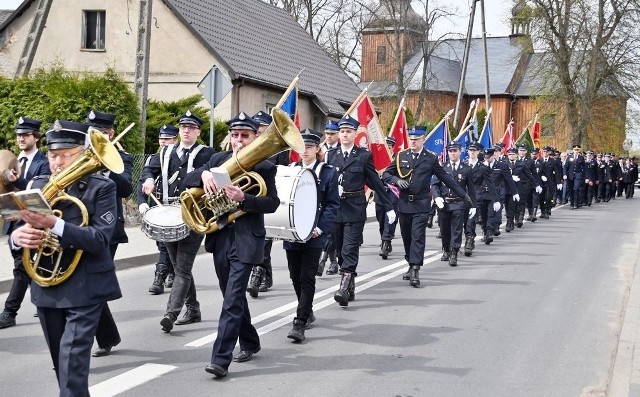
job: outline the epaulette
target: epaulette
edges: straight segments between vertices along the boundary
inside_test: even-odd
[[[425,149],[426,152],[432,155],[437,158],[439,156],[434,152],[430,150],[426,149]]]
[[[50,175],[38,175],[34,177],[31,180],[31,181],[43,179],[47,179],[47,181],[50,177]]]
[[[89,177],[93,177],[102,180],[109,180],[109,178],[100,172],[89,175]]]

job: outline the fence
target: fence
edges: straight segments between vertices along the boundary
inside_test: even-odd
[[[124,201],[123,205],[124,209],[125,223],[126,226],[138,226],[141,222],[141,217],[138,210],[137,198],[138,184],[142,170],[146,162],[147,158],[151,156],[150,154],[137,153],[135,154],[130,154],[133,158],[132,183],[134,188],[132,194],[126,199]]]

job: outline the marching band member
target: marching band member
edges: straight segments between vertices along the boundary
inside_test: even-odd
[[[166,204],[176,202],[184,188],[183,182],[187,174],[206,163],[214,152],[212,148],[200,144],[196,141],[200,135],[203,121],[188,109],[179,119],[180,145],[166,146],[159,155],[154,157],[142,171],[141,178],[144,182],[142,186],[142,192],[147,195],[153,194],[155,187],[156,177],[161,176],[162,186],[162,202]],[[193,230],[183,239],[176,242],[164,242],[174,267],[175,277],[168,301],[165,314],[160,323],[163,331],[168,333],[172,330],[174,325],[183,325],[201,321],[200,305],[197,300],[195,283],[193,279],[192,270],[193,264],[204,237]],[[186,311],[182,319],[177,319],[184,305],[186,305]]]
[[[165,280],[167,288],[172,288],[175,275],[175,271],[164,242],[156,241],[157,248],[159,253],[154,274],[154,280],[148,290],[148,292],[155,295],[164,293],[164,288]],[[160,128],[158,138],[159,148],[160,152],[165,146],[172,145],[176,145],[179,129],[172,125],[165,125]],[[137,201],[139,212],[144,215],[151,207],[156,205],[153,199],[149,205],[148,196],[142,192],[142,184],[144,181],[140,179],[136,190],[137,194]],[[155,193],[160,195],[159,200],[161,200],[162,191],[160,185],[162,180],[160,175],[154,181],[156,186]],[[152,159],[157,157],[160,153],[155,153],[150,156],[145,163],[145,167],[150,163]]]
[[[26,189],[27,185],[34,177],[51,175],[47,157],[38,150],[41,145],[41,135],[40,131],[41,121],[24,117],[20,117],[17,122],[15,131],[17,144],[21,151],[18,157],[20,168],[20,175],[10,169],[4,170],[2,178],[6,186],[10,184],[16,188],[22,190]],[[16,325],[15,318],[23,300],[30,282],[30,279],[24,269],[21,256],[16,256],[14,260],[13,280],[9,294],[6,299],[4,309],[0,316],[0,329]],[[3,222],[3,234],[10,234],[16,222]]]
[[[242,362],[250,360],[261,348],[258,333],[252,324],[245,291],[252,271],[252,267],[263,262],[265,233],[264,214],[275,212],[279,205],[275,182],[276,166],[268,160],[262,161],[253,168],[264,180],[267,189],[266,196],[256,196],[254,189],[244,192],[240,187],[232,185],[217,186],[210,168],[219,166],[256,139],[258,127],[258,122],[241,111],[238,116],[228,122],[231,146],[233,150],[218,153],[210,157],[208,162],[187,176],[185,183],[186,187],[203,187],[206,193],[215,193],[222,188],[230,199],[239,203],[239,209],[247,213],[219,230],[206,236],[205,247],[207,251],[213,254],[213,261],[223,297],[222,309],[218,325],[218,333],[212,348],[211,363],[204,369],[218,377],[226,377],[231,361]],[[239,338],[240,352],[233,357],[233,349]]]
[[[109,246],[112,259],[114,259],[117,248],[119,243],[128,243],[128,237],[125,231],[125,224],[122,200],[130,196],[133,191],[132,182],[133,159],[131,155],[121,150],[117,150],[124,163],[124,171],[120,174],[111,173],[110,171],[102,171],[105,176],[115,182],[116,186],[117,204],[117,210],[116,227]],[[100,357],[109,355],[113,347],[118,345],[121,341],[120,335],[116,324],[111,313],[107,303],[105,302],[96,333],[96,340],[99,347],[91,354],[95,357]],[[109,140],[113,139],[115,134],[114,125],[116,116],[112,114],[99,112],[93,110],[87,115],[86,123],[96,129],[100,130]]]
[[[333,230],[324,231],[327,235],[326,243],[321,255],[316,276],[322,276],[323,274],[327,259],[329,259],[330,263],[329,267],[326,271],[326,275],[332,275],[338,273],[338,265],[335,241]],[[337,123],[333,121],[330,121],[325,124],[324,135],[324,141],[321,145],[321,150],[325,163],[327,160],[327,156],[329,151],[338,149],[338,135],[339,129]]]
[[[386,183],[393,184],[401,190],[398,205],[400,229],[405,251],[405,258],[409,265],[409,270],[402,278],[409,281],[411,286],[416,287],[420,286],[419,270],[423,264],[426,239],[427,218],[431,209],[431,194],[430,190],[431,180],[434,175],[448,187],[469,207],[475,207],[470,197],[440,165],[436,156],[424,148],[426,127],[413,127],[408,131],[409,149],[397,153],[395,161],[388,166],[383,175],[383,179]],[[436,204],[441,210],[444,206],[444,201],[437,200]]]
[[[289,273],[298,301],[296,316],[293,321],[293,327],[287,337],[297,342],[305,340],[305,330],[315,319],[312,308],[315,291],[315,279],[318,261],[327,239],[326,231],[332,230],[340,205],[338,190],[337,176],[333,167],[321,162],[322,156],[320,148],[321,133],[314,130],[308,129],[301,132],[305,146],[305,150],[301,156],[301,161],[297,165],[313,170],[318,178],[319,201],[318,206],[317,225],[312,234],[312,238],[304,243],[284,241],[283,246],[286,251]]]
[[[327,163],[335,167],[338,174],[341,203],[335,231],[335,240],[340,270],[342,276],[339,289],[333,297],[341,306],[348,306],[348,302],[355,299],[355,283],[356,271],[359,259],[359,249],[366,219],[366,210],[367,204],[364,188],[366,183],[381,199],[390,223],[395,222],[396,216],[390,200],[382,182],[375,169],[372,156],[368,150],[354,145],[356,132],[360,122],[347,115],[338,122],[340,145],[338,149],[328,152]]]
[[[26,210],[21,211],[22,225],[13,232],[10,239],[13,249],[29,248],[36,249],[43,239],[43,229],[47,228],[58,237],[61,246],[64,250],[61,262],[65,266],[70,263],[77,250],[84,250],[74,273],[65,282],[54,286],[44,287],[32,282],[31,298],[38,311],[40,321],[53,362],[60,390],[60,396],[89,396],[88,379],[92,344],[103,308],[107,301],[121,298],[121,293],[109,247],[117,222],[117,196],[115,183],[99,172],[82,178],[67,189],[68,194],[81,200],[89,214],[88,226],[77,226],[82,220],[81,209],[65,200],[53,206],[63,212],[61,219],[53,215],[44,215]],[[88,125],[66,121],[56,121],[46,135],[50,170],[54,174],[69,167],[83,152]],[[35,178],[32,188],[43,188],[48,178]],[[53,267],[52,258],[43,257],[40,261]]]

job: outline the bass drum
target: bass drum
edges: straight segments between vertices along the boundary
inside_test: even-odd
[[[188,235],[190,230],[186,225],[182,219],[181,210],[180,205],[174,204],[167,204],[169,205],[156,206],[149,209],[143,216],[141,229],[146,236],[153,240],[163,242],[174,242],[184,239]]]
[[[317,177],[313,171],[299,166],[277,166],[277,173],[275,179],[280,204],[275,213],[264,214],[266,237],[270,239],[284,240],[298,242],[304,242],[310,239],[317,222],[318,202]]]

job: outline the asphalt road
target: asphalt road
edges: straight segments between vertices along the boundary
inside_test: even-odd
[[[489,246],[479,244],[472,258],[461,257],[459,267],[451,268],[439,259],[439,240],[435,239],[435,229],[428,231],[426,260],[420,289],[413,288],[400,278],[407,268],[400,255],[400,239],[393,240],[395,250],[386,262],[378,256],[377,224],[366,225],[357,281],[356,301],[341,309],[331,298],[339,282],[337,275],[318,278],[315,304],[316,322],[306,333],[308,341],[295,345],[286,338],[294,314],[295,295],[289,281],[282,244],[274,244],[275,286],[249,302],[254,321],[261,333],[262,350],[250,363],[232,363],[228,377],[218,381],[205,372],[222,301],[209,255],[200,255],[195,263],[195,276],[203,317],[202,323],[175,327],[171,334],[162,333],[159,324],[168,295],[151,296],[146,292],[154,274],[151,265],[121,271],[118,275],[125,297],[110,304],[124,340],[109,357],[93,359],[90,380],[92,396],[211,395],[262,396],[603,396],[608,383],[636,257],[640,251],[638,199],[621,200],[571,212],[566,206],[555,210],[550,220],[543,220],[499,237]],[[18,326],[0,330],[0,383],[3,396],[57,395],[57,386],[45,342],[31,303],[19,312]]]

